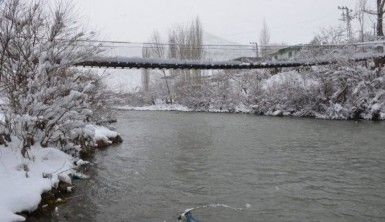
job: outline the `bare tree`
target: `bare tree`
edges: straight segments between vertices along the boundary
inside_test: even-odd
[[[164,59],[166,56],[166,51],[164,44],[162,44],[162,41],[160,35],[157,31],[154,31],[152,35],[150,40],[150,44],[144,46],[143,49],[143,57],[149,58]],[[166,86],[168,98],[167,101],[168,102],[172,104],[173,102],[171,91],[171,88],[168,80],[168,76],[166,70],[162,69],[161,72]],[[145,69],[142,74],[143,76],[144,86],[145,90],[148,94],[149,89],[150,79],[150,75],[149,71]]]
[[[268,55],[269,51],[268,46],[270,42],[270,31],[268,26],[265,19],[263,22],[263,25],[260,34],[259,38],[261,50],[260,50],[262,57],[266,57]]]
[[[315,36],[311,43],[311,44],[315,45],[319,45],[338,44],[343,43],[347,40],[344,38],[344,34],[345,30],[340,26],[336,26],[338,27],[332,27],[322,28],[319,33]]]
[[[365,17],[367,9],[367,0],[359,0],[356,7],[357,7],[357,19],[359,24],[360,30],[360,34],[359,38],[361,42],[364,42],[365,34]]]
[[[178,26],[169,32],[169,41],[168,56],[170,59],[193,60],[200,60],[204,57],[203,40],[203,30],[202,25],[198,17],[190,25],[184,26]],[[177,78],[174,84],[174,90],[176,97],[180,98],[184,97],[188,94],[193,95],[194,92],[201,92],[202,88],[202,76],[200,70],[176,70],[171,72],[173,76]],[[196,95],[201,95],[197,93]]]
[[[338,9],[342,11],[342,17],[340,20],[344,22],[346,22],[346,33],[348,42],[350,42],[354,41],[352,25],[352,21],[354,17],[352,14],[353,12],[353,10],[345,6],[338,6]]]
[[[203,32],[202,25],[199,18],[197,17],[190,27],[189,30],[189,38],[188,36],[189,45],[191,49],[191,58],[197,60],[202,59],[204,52],[203,47],[202,49],[203,41]]]
[[[188,26],[179,26],[170,32],[169,37],[169,58],[187,60],[198,60],[202,59],[204,55],[203,42],[203,31],[201,23],[198,17],[192,24]],[[191,72],[187,71],[189,72],[184,72],[184,79],[188,81],[192,80]],[[200,76],[200,72],[195,72],[194,78],[199,80]]]
[[[377,35],[379,38],[383,38],[384,37],[383,24],[383,19],[385,12],[385,0],[377,0],[376,6],[376,10],[366,10],[366,13],[373,15],[375,15],[377,19]]]
[[[143,69],[142,72],[142,86],[145,94],[148,94],[150,90],[150,73],[148,69]],[[146,46],[145,45],[142,49],[142,57],[145,58],[150,58],[151,56],[151,54],[149,48]]]
[[[384,36],[383,25],[383,18],[385,11],[384,7],[385,5],[385,0],[377,0],[377,34],[379,37],[383,37]]]

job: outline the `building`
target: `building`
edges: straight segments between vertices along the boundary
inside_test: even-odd
[[[276,52],[272,54],[271,55],[272,60],[275,61],[280,61],[289,60],[297,55],[303,48],[303,46],[302,45],[299,45],[295,46],[291,46],[280,49]]]

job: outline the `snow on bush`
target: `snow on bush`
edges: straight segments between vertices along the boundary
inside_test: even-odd
[[[262,86],[255,96],[253,107],[257,113],[269,115],[282,115],[287,114],[300,116],[305,114],[305,113],[314,109],[316,105],[314,95],[316,94],[316,90],[318,86],[317,82],[307,78],[299,73],[294,71],[277,74],[267,79],[262,81]],[[311,113],[306,114],[310,115]]]
[[[90,124],[86,126],[85,129],[88,133],[89,137],[92,138],[92,146],[97,147],[98,147],[109,145],[114,143],[112,142],[118,138],[119,137],[120,138],[118,133],[107,128],[108,127],[93,125]]]
[[[243,112],[248,113],[253,112],[264,115],[310,117],[329,119],[371,119],[375,120],[384,119],[385,111],[385,71],[366,67],[362,64],[351,64],[342,60],[339,64],[296,70],[282,71],[275,74],[264,71],[237,71],[218,73],[214,77],[202,79],[200,86],[189,83],[179,83],[177,90],[178,94],[174,99],[175,103],[185,106],[192,111],[223,112]],[[169,110],[167,106],[157,105],[150,108],[146,107],[140,108],[129,108],[137,110]],[[157,99],[155,94],[153,99]]]
[[[294,71],[287,73],[280,73],[265,80],[262,89],[256,95],[254,108],[258,113],[270,115],[277,115],[278,112],[284,115],[324,118],[329,119],[381,119],[384,112],[385,101],[384,86],[384,71],[372,70],[359,65],[337,65],[335,66],[328,66],[317,69],[300,72]]]
[[[99,48],[85,43],[93,35],[83,33],[73,20],[69,9],[62,5],[52,11],[46,9],[42,2],[31,3],[27,1],[7,0],[0,5],[0,65],[1,89],[4,95],[6,103],[3,107],[5,118],[4,128],[10,133],[17,136],[22,142],[20,148],[23,156],[28,157],[28,150],[33,144],[37,143],[44,147],[51,146],[58,147],[75,155],[86,142],[84,129],[85,125],[102,120],[101,111],[106,109],[106,98],[98,76],[83,69],[73,68],[74,64],[97,53]]]

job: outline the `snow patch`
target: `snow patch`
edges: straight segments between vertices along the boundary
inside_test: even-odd
[[[14,213],[25,211],[31,212],[36,210],[41,200],[41,194],[50,190],[58,185],[59,181],[59,177],[68,177],[74,171],[73,158],[58,149],[50,148],[42,148],[38,146],[33,147],[29,152],[31,160],[22,157],[19,148],[19,143],[13,142],[7,147],[0,146],[0,221],[24,221],[25,218]],[[50,177],[43,176],[50,175]]]
[[[235,112],[238,113],[252,113],[252,108],[249,106],[247,106],[242,103],[240,104],[239,105],[235,107]]]
[[[95,143],[99,141],[102,141],[106,143],[107,144],[112,144],[112,141],[109,139],[115,138],[120,135],[118,133],[107,128],[108,127],[94,125],[88,124],[90,125],[86,125],[85,129],[89,132],[93,132],[93,135],[89,135],[94,138],[93,139]]]
[[[113,107],[116,109],[122,110],[141,111],[175,111],[188,112],[192,111],[192,110],[185,106],[177,104],[158,104],[156,105],[147,106],[139,107],[127,106],[123,106]]]
[[[274,88],[284,84],[296,85],[297,86],[306,89],[320,85],[317,81],[309,79],[304,78],[301,74],[295,71],[291,71],[289,72],[284,72],[274,75],[267,79],[263,81],[262,88],[264,90],[266,90]]]

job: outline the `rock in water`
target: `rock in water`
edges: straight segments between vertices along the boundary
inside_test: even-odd
[[[62,174],[58,175],[59,182],[60,181],[64,183],[66,183],[72,185],[72,181],[70,176],[66,174]]]

